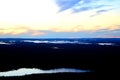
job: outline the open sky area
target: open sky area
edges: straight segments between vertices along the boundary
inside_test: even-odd
[[[120,38],[120,0],[0,0],[0,38]]]

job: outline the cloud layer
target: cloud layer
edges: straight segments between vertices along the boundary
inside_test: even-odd
[[[104,32],[118,30],[120,29],[120,14],[119,16],[120,8],[119,10],[120,4],[119,6],[120,2],[119,0],[104,0],[106,1],[100,0],[46,0],[42,1],[38,0],[24,0],[18,1],[14,0],[8,1],[10,0],[3,0],[5,1],[0,1],[0,12],[1,10],[0,17],[0,34],[1,38],[3,35],[4,37],[13,36],[15,35],[19,37],[33,36],[44,36],[49,37],[53,33],[57,35],[58,33],[62,33],[61,35],[74,33],[80,32],[79,33],[83,32],[84,33],[89,32],[87,33],[92,32],[96,33],[97,31],[99,34],[99,31],[104,30]],[[59,37],[57,36],[53,35],[55,36],[53,37]],[[115,35],[113,36],[117,36],[119,35]],[[5,3],[8,2],[9,4]]]

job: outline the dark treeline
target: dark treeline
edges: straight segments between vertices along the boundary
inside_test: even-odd
[[[106,75],[109,71],[112,74],[114,72],[119,68],[120,52],[120,47],[119,45],[115,46],[105,45],[89,44],[90,45],[80,44],[47,44],[43,43],[37,44],[33,43],[21,42],[18,41],[18,42],[14,44],[8,45],[1,44],[0,47],[0,71],[5,71],[22,68],[36,68],[45,69],[64,68],[72,68],[85,69],[95,71],[95,73],[84,74],[76,74],[75,73],[74,78],[77,76],[78,78],[81,75],[81,79],[86,77],[93,79],[96,77],[97,73],[101,73],[101,77]],[[70,75],[69,73],[67,76],[66,74],[66,79],[73,80],[80,80],[71,78],[69,79],[68,75]],[[41,78],[46,79],[43,77],[47,77],[45,75],[41,75]],[[52,78],[54,80],[63,80],[61,79],[56,79],[52,77],[49,78]],[[13,80],[22,80],[21,78],[17,79],[17,78]],[[33,78],[34,77],[34,79],[36,75],[30,78],[33,80]],[[25,80],[30,76],[26,76],[25,79]],[[56,74],[60,77],[59,75],[63,75],[62,74]],[[9,77],[8,80],[10,79]],[[58,48],[55,48],[56,47]]]

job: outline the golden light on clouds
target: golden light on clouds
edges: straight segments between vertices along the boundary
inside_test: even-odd
[[[12,28],[8,28],[4,29],[5,28],[1,29],[0,30],[0,34],[10,34],[14,35],[21,34],[28,32],[29,29],[28,29],[24,27],[16,27]]]
[[[44,30],[48,31],[59,32],[71,32],[90,31],[95,31],[103,29],[109,30],[113,30],[120,29],[120,15],[116,15],[115,11],[113,10],[106,12],[102,14],[92,17],[90,16],[96,14],[95,10],[90,10],[82,12],[74,13],[73,12],[71,9],[66,10],[62,12],[58,12],[60,8],[55,2],[55,0],[0,0],[0,34],[10,34],[14,35],[26,33],[30,31],[35,31],[31,34],[34,36],[46,34],[42,32],[39,31],[44,31]],[[25,27],[20,27],[23,26]]]
[[[46,33],[38,31],[34,31],[32,35],[33,36],[44,35]]]

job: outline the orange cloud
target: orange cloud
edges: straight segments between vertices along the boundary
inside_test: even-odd
[[[25,33],[29,31],[30,30],[25,27],[15,27],[13,28],[1,29],[0,30],[0,34],[9,34],[16,35]]]
[[[120,29],[120,25],[113,25],[108,27],[109,30],[113,30]]]
[[[79,32],[83,31],[94,32],[100,30],[115,30],[120,29],[120,26],[118,25],[102,26],[101,25],[99,26],[89,26],[77,25],[79,26],[69,27],[60,27],[52,28],[51,31],[58,32]]]
[[[13,35],[25,34],[26,33],[33,32],[29,35],[35,36],[42,35],[46,34],[43,32],[41,32],[37,30],[31,29],[27,27],[16,26],[16,27],[9,28],[3,29],[5,28],[0,29],[0,34],[4,35],[8,34]]]
[[[46,33],[38,31],[34,31],[32,34],[32,36],[44,35]]]
[[[69,26],[52,27],[48,28],[47,31],[58,32],[80,32],[84,31],[89,32],[93,32],[101,30],[115,30],[120,29],[120,25],[116,25],[104,26],[101,25],[97,26],[87,26],[83,25],[71,26],[67,25]],[[23,34],[31,32],[31,34],[29,35],[35,36],[47,34],[41,31],[43,30],[47,30],[41,27],[38,28],[38,26],[36,30],[36,28],[31,28],[28,26],[24,27],[20,26],[15,26],[13,27],[9,28],[11,27],[7,28],[1,28],[0,30],[0,34],[4,34],[3,35],[7,34],[16,35]]]

